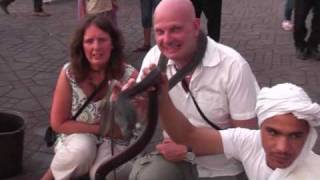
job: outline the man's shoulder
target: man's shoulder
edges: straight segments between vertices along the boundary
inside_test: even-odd
[[[239,160],[242,160],[250,156],[250,157],[255,156],[260,153],[261,153],[260,132],[259,130],[252,130],[244,128],[231,128],[225,130],[219,131],[220,133],[223,145],[224,151],[227,157],[231,157],[235,158]]]
[[[310,180],[317,179],[320,177],[320,172],[318,168],[319,168],[320,164],[320,156],[310,151],[310,152],[306,158],[296,167],[294,171],[292,171],[286,179],[287,180],[295,180],[306,179]]]
[[[156,45],[152,47],[147,53],[144,58],[144,61],[149,61],[150,63],[154,63],[158,62],[161,52],[158,46]]]
[[[208,47],[206,53],[206,57],[211,61],[215,61],[220,63],[222,63],[220,62],[229,64],[232,63],[238,63],[243,64],[247,63],[245,59],[242,57],[240,53],[233,48],[227,45],[216,42],[213,40],[209,38],[208,41]]]
[[[238,142],[242,141],[246,141],[253,142],[248,144],[250,144],[255,143],[257,139],[258,140],[260,136],[259,135],[260,131],[259,130],[255,130],[244,128],[228,128],[230,129],[221,130],[220,133],[224,142],[225,140],[230,141],[232,138],[232,141]]]

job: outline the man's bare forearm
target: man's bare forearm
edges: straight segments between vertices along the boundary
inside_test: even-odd
[[[191,147],[196,154],[199,155],[218,154],[223,153],[223,147],[221,139],[219,132],[211,128],[200,128],[193,126],[181,112],[175,108],[168,94],[163,96],[161,96],[159,106],[159,111],[161,123],[162,126],[173,140],[177,143],[184,144]]]
[[[163,97],[162,95],[159,101],[159,113],[162,127],[167,131],[172,139],[177,143],[186,144],[188,143],[188,136],[191,134],[186,132],[192,132],[194,128],[193,126],[180,111],[176,109],[176,108],[173,104],[168,95],[164,95]]]

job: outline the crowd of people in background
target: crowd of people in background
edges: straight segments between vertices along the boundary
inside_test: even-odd
[[[320,1],[316,0],[284,0],[284,15],[281,24],[281,28],[285,31],[293,31],[293,37],[296,54],[296,58],[303,60],[311,59],[320,60],[319,41],[320,43]],[[222,12],[222,0],[190,0],[193,4],[198,21],[200,21],[202,12],[207,17],[207,34],[218,43],[220,40],[221,22]],[[103,14],[112,20],[112,21],[117,27],[116,14],[118,7],[117,0],[77,0],[77,10],[79,19],[83,18],[86,14],[92,15],[93,14]],[[154,9],[161,0],[140,0],[141,19],[143,30],[143,44],[132,51],[137,52],[147,52],[151,47],[152,22]],[[56,0],[32,0],[33,4],[33,9],[32,16],[47,17],[51,15],[51,14],[45,11],[42,4],[49,4],[54,2]],[[9,14],[8,7],[15,0],[0,0],[0,6],[6,14]],[[306,23],[308,16],[312,16],[310,28]]]

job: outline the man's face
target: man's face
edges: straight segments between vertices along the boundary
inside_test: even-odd
[[[199,31],[199,25],[198,21],[194,19],[188,18],[176,12],[175,13],[167,11],[168,12],[162,12],[157,14],[154,18],[154,24],[155,36],[156,42],[162,53],[167,57],[184,65],[183,61],[188,61],[192,55],[195,51],[196,47],[197,38]]]
[[[294,115],[290,114],[283,115],[278,115],[268,119],[264,121],[261,127],[261,135],[262,143],[266,156],[267,165],[273,169],[279,168],[283,169],[289,167],[299,155],[303,147],[309,132],[309,126],[307,122],[303,120],[298,120]]]

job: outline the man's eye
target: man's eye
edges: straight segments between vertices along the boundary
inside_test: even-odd
[[[292,134],[288,137],[291,139],[298,139],[303,137],[303,134]]]
[[[268,129],[267,131],[270,136],[276,136],[277,134],[277,132],[271,129]]]
[[[162,35],[163,33],[163,31],[158,30],[154,31],[156,32],[156,35]]]
[[[180,30],[180,28],[176,27],[172,29],[172,32],[179,32]]]
[[[269,134],[273,136],[277,135],[276,134],[274,131],[270,131]]]

